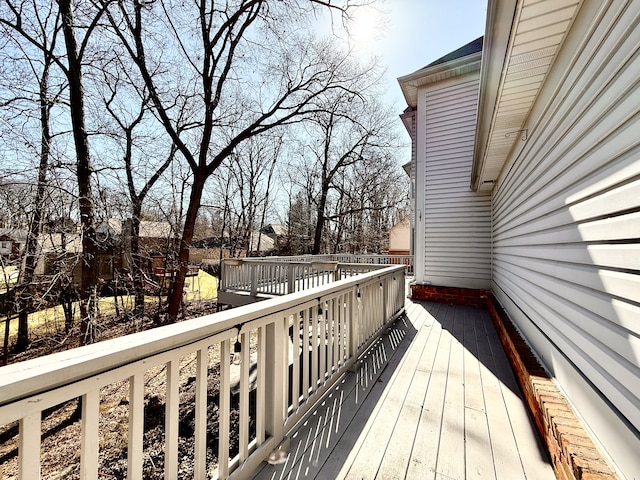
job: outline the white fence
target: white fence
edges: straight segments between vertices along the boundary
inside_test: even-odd
[[[193,478],[246,478],[283,440],[289,431],[356,360],[385,327],[403,313],[405,296],[404,266],[389,267],[274,299],[0,368],[0,425],[18,424],[18,479],[27,480],[59,475],[55,468],[42,462],[43,411],[77,398],[81,399],[81,428],[77,440],[78,460],[71,460],[71,468],[83,479],[97,479],[102,465],[110,461],[103,451],[106,438],[112,438],[109,423],[102,418],[107,409],[104,399],[105,389],[119,382],[126,386],[125,419],[120,448],[126,458],[126,479],[142,479],[145,458],[163,466],[165,479],[178,479],[179,455],[181,411],[188,407],[193,410]],[[153,394],[164,399],[164,454],[149,452],[145,446],[145,405],[149,396],[149,374],[162,375],[161,391]],[[217,425],[217,439],[212,443],[211,424]],[[212,384],[219,385],[217,399],[209,390]],[[231,448],[231,437],[237,447]]]

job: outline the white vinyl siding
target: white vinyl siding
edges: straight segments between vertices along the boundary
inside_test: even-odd
[[[494,191],[493,236],[493,290],[619,467],[626,474],[640,471],[637,453],[640,418],[640,54],[640,11],[634,2],[617,1],[599,7],[597,2],[584,8],[555,65],[553,75],[547,81],[529,120],[529,138],[516,148]]]
[[[426,128],[422,133],[425,144],[423,169],[424,206],[423,282],[431,285],[488,289],[490,285],[490,222],[491,200],[490,196],[472,192],[469,187],[473,153],[478,93],[478,73],[473,73],[430,85],[420,92],[419,106],[423,111]]]

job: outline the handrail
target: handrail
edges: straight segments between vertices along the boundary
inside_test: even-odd
[[[247,257],[239,260],[250,262],[283,262],[287,263],[294,262],[331,261],[342,263],[360,263],[384,265],[405,265],[409,274],[413,274],[414,256],[410,255],[378,254],[344,254],[331,254],[284,256],[254,257]]]
[[[92,479],[98,477],[101,387],[119,382],[128,382],[128,434],[126,440],[128,478],[142,478],[145,372],[160,366],[166,374],[163,393],[165,398],[165,445],[164,466],[170,478],[177,473],[179,394],[184,385],[181,360],[188,358],[195,366],[195,398],[195,443],[194,478],[204,478],[212,468],[207,463],[207,383],[211,370],[219,371],[219,399],[218,478],[245,478],[263,461],[300,419],[355,361],[385,326],[403,312],[405,295],[404,267],[396,265],[258,303],[7,366],[0,368],[0,425],[19,422],[19,478],[31,480],[40,476],[41,415],[44,410],[78,397],[82,399],[80,478]],[[230,426],[231,372],[230,359],[232,342],[236,337],[245,346],[240,354],[238,406],[239,416],[239,452],[229,459],[229,438],[234,427]],[[255,391],[256,412],[249,412],[249,393]],[[256,370],[256,381],[250,381],[249,368]],[[256,418],[252,433],[248,427],[250,418]]]

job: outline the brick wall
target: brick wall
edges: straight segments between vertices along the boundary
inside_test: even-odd
[[[488,297],[488,291],[481,289],[472,289],[449,287],[444,287],[428,285],[411,285],[411,298],[415,300],[435,301],[443,303],[467,305],[481,307],[485,307]]]
[[[618,478],[598,450],[579,419],[556,384],[548,376],[496,300],[488,295],[487,306],[505,351],[508,357],[537,428],[550,455],[556,475],[559,480],[612,480]]]

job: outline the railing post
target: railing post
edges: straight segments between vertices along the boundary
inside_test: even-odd
[[[250,295],[254,297],[257,295],[257,272],[258,264],[249,264],[250,272]]]
[[[290,294],[295,292],[295,278],[294,271],[295,264],[292,263],[288,265],[287,272],[287,294]]]
[[[348,320],[349,336],[349,358],[354,360],[350,370],[355,372],[359,367],[359,363],[357,359],[359,346],[359,328],[362,316],[362,308],[361,293],[358,285],[355,286],[351,294],[351,298],[349,304],[349,316]]]
[[[284,438],[284,425],[286,417],[287,401],[285,375],[288,375],[288,363],[286,359],[288,349],[284,341],[288,336],[285,323],[286,319],[277,316],[274,321],[266,326],[265,343],[265,363],[267,367],[265,373],[265,428],[266,434],[274,438],[279,446],[268,456],[269,463],[280,463],[287,454],[289,441]]]
[[[226,269],[224,260],[222,260],[219,266],[220,270],[219,274],[220,278],[219,282],[219,286],[218,290],[225,291],[227,283],[226,279],[227,269]]]

